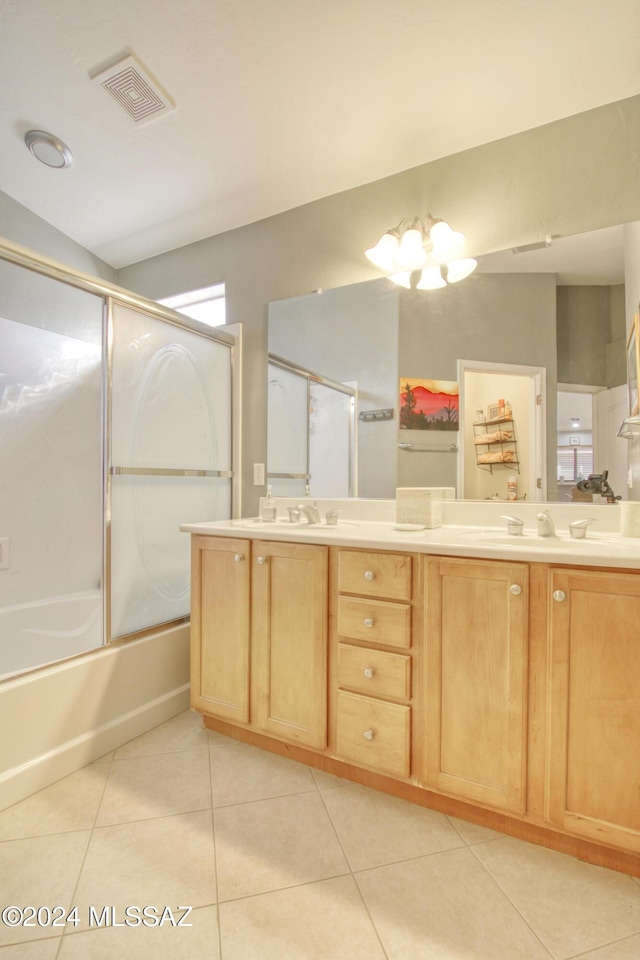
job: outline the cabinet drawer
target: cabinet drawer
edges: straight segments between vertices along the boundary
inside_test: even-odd
[[[407,604],[403,604],[341,596],[338,600],[338,615],[337,624],[338,634],[342,637],[373,642],[395,647],[408,648],[411,644],[411,607]]]
[[[411,600],[411,581],[412,565],[410,556],[341,550],[339,554],[338,587],[339,592],[354,593],[365,596],[378,597],[399,600]]]
[[[339,644],[337,673],[338,685],[370,696],[404,700],[411,699],[411,658],[405,655],[392,653],[345,644]]]
[[[389,775],[407,778],[410,774],[410,707],[339,691],[337,702],[337,731],[336,748],[339,757]]]

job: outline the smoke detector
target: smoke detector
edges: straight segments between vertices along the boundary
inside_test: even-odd
[[[176,105],[151,76],[136,57],[131,55],[91,78],[112,96],[136,126],[142,125],[174,109]]]

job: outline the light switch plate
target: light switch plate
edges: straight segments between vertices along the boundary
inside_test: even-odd
[[[265,467],[263,463],[253,463],[253,479],[254,485],[261,486],[265,484]]]

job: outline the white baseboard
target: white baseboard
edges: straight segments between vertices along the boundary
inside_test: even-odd
[[[89,653],[10,680],[0,686],[0,727],[6,734],[0,741],[0,810],[18,802],[189,708],[189,625],[182,624],[125,644],[109,645]]]
[[[140,706],[136,709],[117,717],[105,724],[59,745],[54,749],[0,775],[0,811],[14,804],[99,758],[118,747],[187,709],[189,705],[189,683]]]

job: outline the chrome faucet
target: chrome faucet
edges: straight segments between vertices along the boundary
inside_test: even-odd
[[[538,535],[542,537],[556,537],[556,531],[554,523],[548,512],[544,511],[537,514],[538,526]]]
[[[571,538],[580,539],[585,538],[587,531],[587,527],[591,524],[595,522],[593,519],[583,519],[574,521],[569,524],[569,530]]]
[[[316,524],[321,522],[320,514],[315,504],[299,504],[296,509],[304,516],[309,524]]]
[[[523,532],[523,528],[524,524],[523,520],[509,515],[502,515],[501,518],[507,521],[507,529],[509,534],[512,535],[521,536]]]

